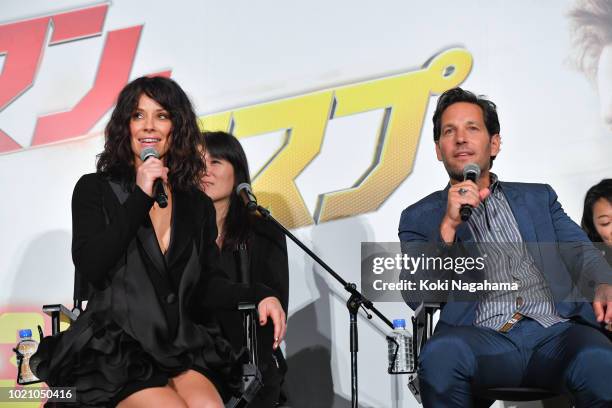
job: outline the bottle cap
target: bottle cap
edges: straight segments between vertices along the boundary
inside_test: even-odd
[[[393,328],[396,329],[402,327],[400,328],[404,328],[406,327],[406,323],[405,319],[394,319],[392,323],[393,323]]]
[[[31,329],[21,329],[23,330],[19,330],[19,337],[22,338],[32,337],[32,333]]]

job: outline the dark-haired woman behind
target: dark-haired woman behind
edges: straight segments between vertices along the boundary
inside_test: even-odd
[[[596,243],[602,243],[600,248],[604,251],[607,260],[612,266],[612,179],[604,179],[589,189],[585,197],[582,221],[581,226],[591,240]]]
[[[73,230],[72,254],[76,270],[92,287],[87,308],[69,329],[55,336],[45,338],[31,361],[32,367],[39,377],[50,385],[75,387],[78,407],[223,407],[221,394],[239,386],[241,364],[214,322],[213,308],[221,306],[233,309],[241,301],[259,301],[259,313],[274,320],[276,337],[284,336],[285,315],[279,301],[270,289],[260,285],[255,289],[237,285],[229,281],[218,266],[217,233],[212,202],[199,189],[200,178],[204,168],[198,148],[200,135],[195,114],[187,96],[173,80],[159,77],[142,77],[131,82],[122,90],[105,132],[105,145],[97,164],[97,172],[83,176],[75,186],[72,202]],[[168,196],[168,206],[162,209],[152,197],[155,179],[162,179]],[[159,156],[142,161],[140,154],[146,148],[154,148]]]
[[[218,236],[216,242],[221,251],[222,266],[230,278],[236,281],[240,281],[240,257],[238,249],[241,244],[246,244],[250,265],[251,281],[266,285],[278,293],[286,314],[288,301],[288,266],[286,242],[284,235],[262,218],[249,213],[240,198],[235,192],[236,186],[242,183],[251,183],[246,155],[238,140],[233,136],[224,132],[208,132],[203,135],[203,148],[206,171],[201,181],[203,190],[212,200],[215,207]],[[278,347],[279,342],[269,327],[259,327],[257,333],[259,367],[263,376],[264,386],[249,407],[274,407],[279,400],[281,385],[286,369],[285,360]],[[221,327],[236,351],[243,347],[245,340],[241,313],[235,312],[218,311]],[[274,349],[269,348],[270,342],[274,342]]]

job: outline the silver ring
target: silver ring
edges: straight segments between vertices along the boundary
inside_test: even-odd
[[[462,187],[458,190],[459,195],[464,196],[468,191],[468,190]]]

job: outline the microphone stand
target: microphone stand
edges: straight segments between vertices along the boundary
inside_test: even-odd
[[[367,311],[370,310],[392,329],[394,324],[379,311],[378,311],[371,301],[364,297],[356,288],[356,284],[347,282],[296,237],[277,220],[271,214],[269,210],[253,202],[253,208],[261,214],[263,218],[270,221],[306,253],[317,263],[322,267],[343,286],[350,296],[346,304],[349,312],[350,318],[349,328],[350,332],[351,372],[351,392],[352,408],[358,408],[358,376],[357,369],[358,337],[357,314],[361,306],[368,319],[372,319],[372,315]]]

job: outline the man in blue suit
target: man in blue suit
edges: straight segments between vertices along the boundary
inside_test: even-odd
[[[456,87],[440,96],[433,119],[435,148],[438,160],[442,161],[450,177],[450,183],[445,189],[431,194],[402,211],[398,235],[403,244],[429,242],[438,243],[439,247],[454,244],[485,243],[509,253],[489,260],[487,272],[498,279],[507,279],[517,284],[518,290],[484,294],[478,301],[468,302],[450,301],[444,304],[435,333],[421,351],[418,373],[424,407],[456,407],[489,406],[493,402],[478,400],[473,394],[477,388],[531,386],[572,394],[578,407],[612,407],[612,344],[605,334],[612,322],[612,270],[579,227],[565,213],[549,185],[501,182],[490,169],[500,149],[499,123],[495,103]],[[470,162],[481,168],[477,181],[464,180],[463,169]],[[579,299],[576,282],[593,291],[592,302]],[[471,216],[464,222],[459,211],[465,204],[471,208]]]

